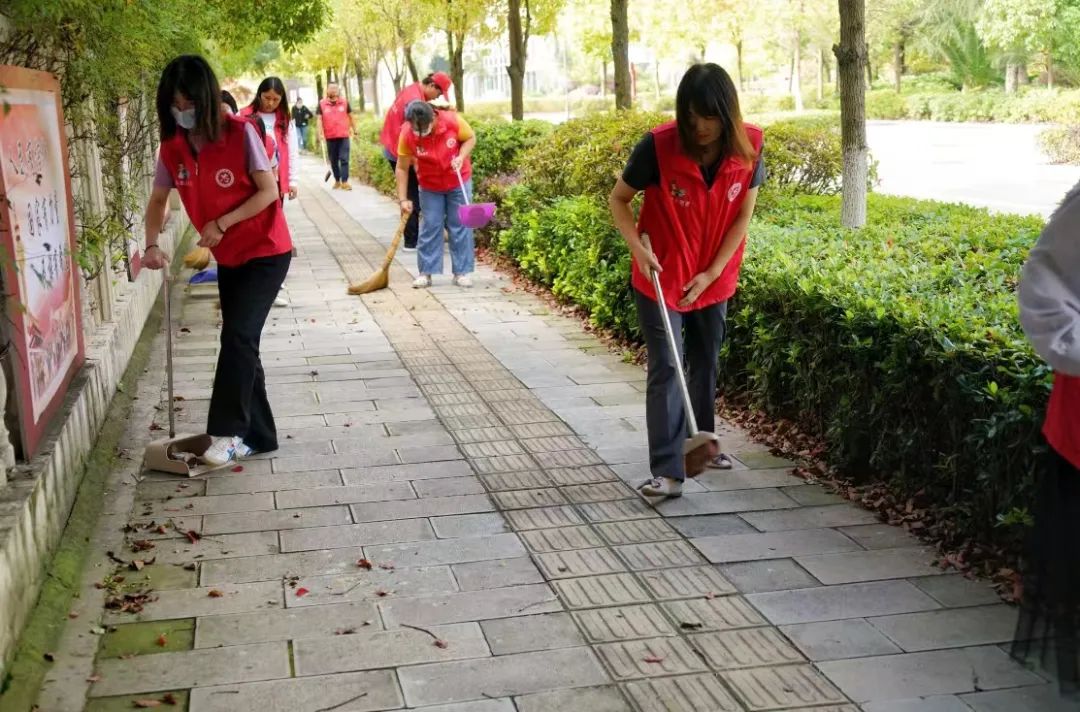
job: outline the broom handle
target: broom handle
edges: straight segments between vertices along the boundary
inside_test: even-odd
[[[165,321],[166,353],[167,387],[168,401],[167,405],[169,422],[169,439],[175,438],[174,389],[173,366],[172,329],[172,316],[170,292],[170,279],[167,271],[163,273],[163,282]]]
[[[657,306],[661,316],[667,338],[669,349],[675,365],[676,374],[683,399],[690,438],[698,433],[697,425],[682,364],[681,351],[676,340],[661,287],[659,275],[653,268],[649,267],[652,282],[655,292]],[[651,252],[651,246],[647,235],[642,235],[642,241]]]
[[[465,186],[462,175],[460,169],[456,169],[457,176],[463,195],[466,205],[471,205],[470,200],[467,192]]]

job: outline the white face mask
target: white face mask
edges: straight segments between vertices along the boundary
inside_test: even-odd
[[[190,108],[182,111],[173,105],[171,112],[178,126],[184,129],[189,130],[193,129],[196,124],[195,108]]]

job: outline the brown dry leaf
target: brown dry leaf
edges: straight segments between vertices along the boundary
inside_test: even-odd
[[[208,597],[215,598],[219,598],[223,596],[223,592],[217,589],[211,589],[208,593]]]
[[[643,658],[643,662],[655,664],[663,662],[664,658],[654,655],[650,655]]]
[[[149,550],[155,548],[155,544],[148,540],[136,540],[131,543],[131,550],[134,552],[139,552]]]
[[[90,676],[85,680],[90,683],[95,683],[101,680],[102,679],[100,675],[95,674]]]
[[[165,633],[163,633],[157,637],[157,643],[159,648],[163,648],[169,644],[169,639],[165,637]]]
[[[197,564],[193,562],[183,565],[183,569],[187,571],[196,571],[197,569]]]
[[[380,589],[375,591],[375,595],[378,597],[385,597],[389,596],[391,592]]]
[[[163,702],[168,705],[173,706],[177,705],[178,701],[173,693],[166,693],[163,697]]]
[[[156,708],[162,706],[163,702],[155,699],[140,699],[133,702],[134,708]]]
[[[373,566],[372,562],[365,558],[363,558],[356,561],[358,567],[365,570],[372,570]]]
[[[142,571],[146,564],[143,560],[136,559],[131,561],[129,565],[132,570],[138,571]]]
[[[446,649],[449,647],[449,643],[442,639],[435,639],[433,643],[435,647],[442,649]]]

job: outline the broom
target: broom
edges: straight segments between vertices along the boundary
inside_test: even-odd
[[[403,215],[380,269],[370,277],[361,283],[349,286],[348,295],[362,295],[383,289],[388,286],[390,267],[400,243],[409,215]]]
[[[204,270],[209,264],[211,256],[211,252],[209,248],[203,247],[196,247],[186,254],[183,261],[185,267],[197,270]]]

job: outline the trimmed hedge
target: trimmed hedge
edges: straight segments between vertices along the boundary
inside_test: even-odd
[[[956,122],[1053,123],[1074,123],[1080,114],[1080,90],[1052,90],[1033,88],[1008,95],[1001,89],[976,90],[964,92],[926,92],[901,94],[885,89],[868,92],[866,98],[867,117],[871,119],[892,120],[905,119]]]
[[[1050,159],[1052,163],[1080,165],[1080,124],[1066,127],[1058,127],[1046,129],[1039,135],[1038,139],[1040,147]]]

